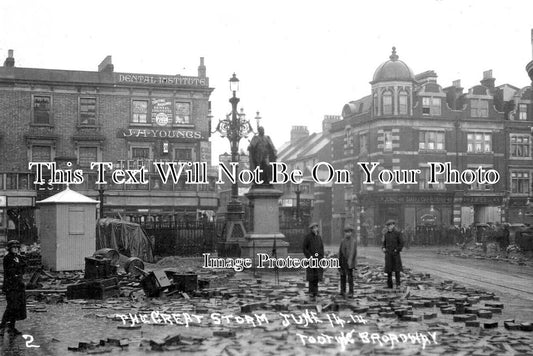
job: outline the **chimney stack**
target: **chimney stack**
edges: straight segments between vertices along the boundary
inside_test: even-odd
[[[461,101],[459,100],[461,96],[463,93],[463,89],[461,86],[461,81],[460,79],[452,81],[452,86],[443,89],[446,94],[446,99],[449,106],[452,110],[457,110],[461,109],[461,105],[462,105]]]
[[[114,70],[114,66],[112,63],[112,57],[111,55],[107,55],[104,60],[99,64],[98,69],[99,72],[108,72],[112,73]]]
[[[324,115],[324,117],[322,123],[322,131],[324,134],[328,134],[331,127],[334,122],[340,121],[341,118],[340,115]]]
[[[8,57],[6,58],[4,63],[4,67],[14,67],[15,65],[15,60],[13,56],[14,52],[13,49],[9,49],[8,52]]]
[[[483,80],[480,81],[481,84],[486,87],[492,90],[496,86],[494,85],[495,81],[495,78],[492,77],[492,70],[488,70],[483,72]]]
[[[292,126],[291,132],[291,136],[290,140],[291,144],[293,144],[304,138],[308,137],[309,136],[309,132],[307,126]]]
[[[200,57],[200,64],[198,68],[198,77],[203,78],[207,77],[206,76],[206,66],[204,64],[204,57]]]

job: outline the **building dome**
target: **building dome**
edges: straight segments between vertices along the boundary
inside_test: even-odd
[[[399,57],[396,53],[396,49],[394,46],[392,49],[392,53],[389,60],[380,65],[376,70],[374,74],[372,84],[377,82],[394,81],[414,81],[414,73],[403,61],[399,60]]]

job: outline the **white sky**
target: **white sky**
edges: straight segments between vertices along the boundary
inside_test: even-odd
[[[484,70],[492,69],[497,85],[508,83],[520,88],[531,84],[524,67],[532,59],[531,32],[533,25],[533,0],[467,1],[463,0],[373,1],[189,1],[112,1],[108,0],[74,1],[31,1],[17,0],[0,2],[0,58],[2,64],[8,49],[15,49],[16,66],[25,67],[84,70],[95,70],[105,55],[112,55],[115,71],[160,74],[196,75],[200,57],[205,57],[210,86],[215,88],[211,97],[214,123],[231,111],[228,81],[234,71],[240,80],[240,104],[249,118],[255,117],[255,111],[260,110],[266,132],[278,147],[289,139],[291,125],[307,125],[312,133],[320,130],[324,114],[340,115],[344,104],[369,94],[373,71],[390,56],[392,45],[397,47],[398,55],[417,73],[435,69],[442,87],[450,86],[453,80],[460,79],[465,90],[479,83]],[[221,153],[229,150],[229,143],[214,134],[213,139],[213,161]],[[246,148],[248,142],[243,140],[240,147]]]

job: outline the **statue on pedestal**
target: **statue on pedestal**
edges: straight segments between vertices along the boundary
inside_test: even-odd
[[[271,172],[270,162],[276,162],[277,156],[277,152],[269,136],[264,136],[264,127],[258,127],[258,134],[253,137],[248,148],[250,164],[250,169],[253,170],[258,166],[262,171],[260,177],[263,182],[260,186],[270,186]]]

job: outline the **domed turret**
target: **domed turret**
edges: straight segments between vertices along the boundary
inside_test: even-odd
[[[399,60],[395,47],[392,47],[392,53],[389,60],[380,65],[376,70],[372,82],[370,82],[372,86],[372,117],[389,116],[412,116],[413,112],[413,87],[415,83],[415,77],[413,72],[404,62]]]
[[[374,74],[372,84],[379,82],[394,81],[414,81],[415,79],[413,71],[406,65],[403,61],[399,60],[399,57],[396,53],[396,49],[394,46],[392,49],[392,53],[389,60],[381,64],[376,70]]]

